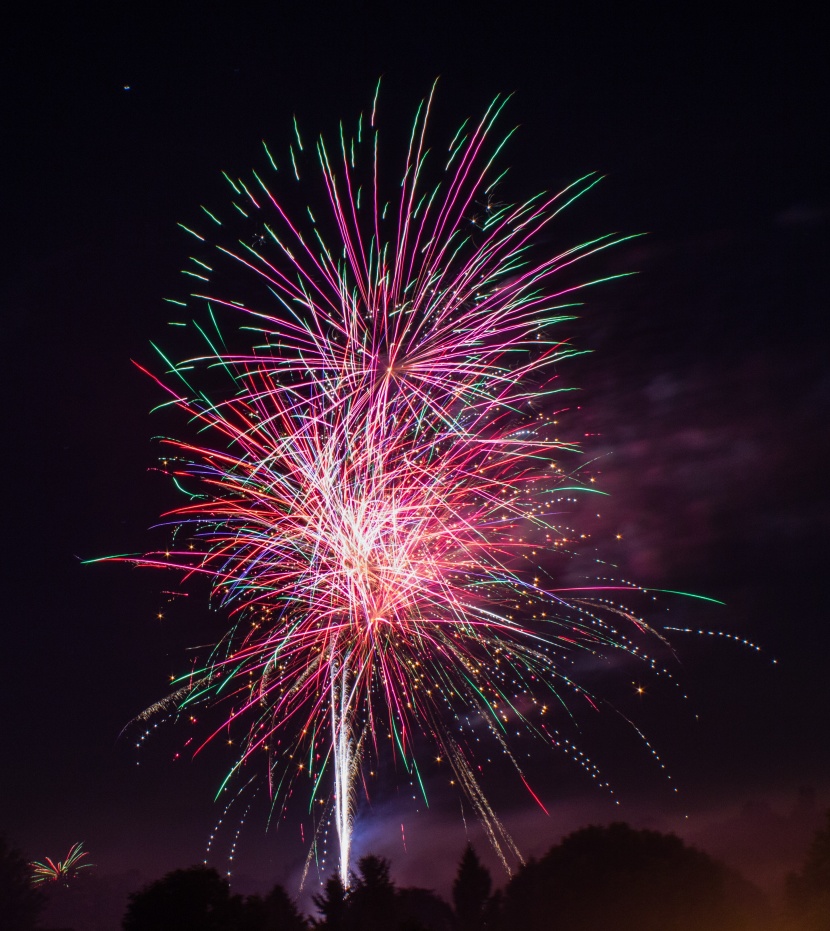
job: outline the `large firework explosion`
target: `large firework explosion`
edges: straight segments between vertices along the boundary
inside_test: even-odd
[[[548,708],[592,696],[572,675],[574,655],[624,653],[655,668],[641,641],[655,633],[607,592],[629,586],[602,579],[574,587],[567,573],[581,535],[561,525],[568,500],[598,493],[573,444],[560,440],[555,411],[565,405],[556,365],[576,352],[558,333],[574,313],[579,290],[570,267],[626,238],[610,235],[540,257],[540,241],[557,215],[598,180],[587,176],[560,192],[509,205],[494,199],[503,174],[494,166],[505,139],[492,137],[504,100],[497,97],[479,122],[465,122],[445,149],[429,149],[425,136],[432,95],[417,110],[402,168],[389,189],[375,106],[333,145],[304,142],[296,126],[285,162],[267,153],[268,167],[243,179],[227,175],[233,206],[184,226],[196,248],[184,273],[194,288],[172,324],[198,336],[202,349],[178,363],[160,351],[167,373],[154,377],[198,430],[193,441],[165,438],[164,466],[190,500],[166,516],[174,535],[170,546],[131,561],[209,578],[215,600],[227,613],[227,633],[205,661],[175,683],[174,692],[142,716],[164,709],[187,714],[198,704],[221,704],[226,714],[206,743],[231,726],[242,728],[241,752],[221,787],[262,753],[273,805],[282,805],[301,778],[320,807],[311,841],[333,821],[338,835],[340,876],[348,885],[351,837],[361,773],[374,761],[392,756],[426,795],[418,757],[427,740],[447,764],[505,864],[519,854],[481,787],[476,735],[487,730],[535,799],[509,744],[508,729],[571,753]],[[582,753],[572,755],[598,781],[603,777]],[[296,207],[298,193],[310,189],[309,206]]]

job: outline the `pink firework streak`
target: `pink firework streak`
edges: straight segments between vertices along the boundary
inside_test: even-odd
[[[83,849],[83,843],[79,842],[73,845],[69,850],[64,860],[53,861],[48,857],[42,861],[33,861],[29,864],[32,871],[32,882],[37,885],[55,882],[66,884],[77,877],[80,870],[91,868],[95,864],[79,862],[89,855]]]
[[[516,206],[494,202],[495,160],[504,141],[490,136],[504,101],[496,98],[479,123],[465,123],[445,150],[427,149],[426,130],[432,95],[419,107],[393,200],[385,200],[376,108],[332,149],[320,138],[310,152],[297,130],[284,165],[268,154],[268,173],[231,179],[233,205],[224,217],[206,210],[202,223],[184,227],[198,243],[186,273],[195,286],[176,325],[199,333],[204,351],[177,364],[162,355],[168,371],[156,380],[197,428],[198,441],[167,440],[166,467],[191,500],[167,516],[176,531],[171,549],[128,559],[138,564],[209,577],[216,601],[227,609],[228,631],[205,664],[176,683],[176,691],[150,710],[221,702],[229,710],[210,740],[231,725],[244,726],[243,750],[222,786],[258,752],[265,754],[272,798],[285,800],[299,777],[310,780],[310,798],[323,801],[339,835],[341,879],[347,885],[357,785],[366,762],[391,754],[425,793],[415,749],[428,737],[476,812],[503,861],[521,856],[479,786],[472,727],[488,729],[536,799],[510,750],[506,734],[520,729],[571,755],[597,779],[597,768],[546,723],[546,700],[589,694],[564,671],[579,650],[600,656],[618,650],[653,664],[633,638],[654,635],[642,619],[601,597],[608,589],[566,589],[556,569],[574,535],[556,522],[564,496],[598,492],[562,463],[578,450],[557,438],[555,365],[576,352],[557,337],[558,325],[573,317],[577,289],[562,271],[626,237],[606,236],[540,259],[538,241],[559,212],[598,180],[589,175],[554,196],[540,195]],[[312,207],[293,208],[300,176],[318,191]],[[231,349],[218,315],[232,318],[233,340],[245,337],[243,350]],[[292,179],[282,200],[275,191],[284,173]],[[186,318],[185,307],[200,305],[200,322]]]

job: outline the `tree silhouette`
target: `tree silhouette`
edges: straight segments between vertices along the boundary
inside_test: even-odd
[[[6,931],[28,931],[37,927],[37,918],[44,904],[43,896],[32,886],[30,867],[20,852],[10,846],[4,837],[0,836],[0,926]]]
[[[203,866],[194,866],[187,869],[173,871],[130,896],[129,904],[122,925],[124,931],[237,931],[242,921],[242,903],[240,897],[231,897],[228,884],[214,869]]]
[[[417,888],[396,888],[389,875],[389,861],[372,855],[359,859],[357,872],[352,874],[352,884],[349,890],[345,890],[338,876],[334,875],[327,881],[324,893],[313,898],[321,917],[313,925],[322,931],[411,931],[453,931],[452,909],[438,896],[429,890]]]
[[[397,928],[401,931],[452,931],[454,924],[452,911],[445,901],[429,889],[409,887],[397,890]]]
[[[338,874],[334,874],[327,880],[324,893],[313,897],[313,901],[323,918],[315,923],[317,927],[326,929],[326,931],[345,931],[347,924],[347,892]]]
[[[353,885],[350,890],[348,912],[349,926],[360,931],[388,931],[396,926],[399,918],[395,886],[389,877],[390,861],[369,854],[358,861],[358,874],[353,876]]]
[[[684,844],[679,838],[650,831],[637,831],[620,822],[606,827],[590,827],[571,834],[538,861],[531,861],[512,878],[504,894],[503,925],[507,928],[521,928],[525,931],[594,931],[603,927],[623,931],[690,931],[763,927],[763,917],[757,907],[747,905],[745,892],[732,896],[731,889],[739,884],[744,891],[749,884],[737,880],[727,869],[705,854]]]
[[[796,915],[805,931],[830,931],[830,809],[826,816],[827,821],[826,826],[816,832],[809,848],[800,873],[789,875],[787,882],[787,897],[792,912]]]
[[[457,931],[481,931],[485,926],[486,909],[492,886],[491,874],[481,863],[472,845],[468,844],[462,855],[452,889],[452,899]]]
[[[241,931],[308,931],[309,925],[285,890],[281,885],[276,885],[264,898],[255,895],[247,898],[242,909],[242,916],[239,927]]]

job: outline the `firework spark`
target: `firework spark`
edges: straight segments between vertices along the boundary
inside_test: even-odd
[[[32,882],[36,884],[56,883],[67,884],[76,878],[79,871],[95,865],[91,863],[81,863],[80,861],[88,855],[83,849],[83,842],[78,842],[71,847],[63,861],[54,861],[47,857],[43,862],[34,861],[29,864],[32,871]]]
[[[296,128],[285,166],[267,152],[269,168],[244,179],[230,177],[232,204],[225,216],[205,208],[201,224],[183,225],[196,247],[185,274],[195,287],[174,324],[198,334],[204,350],[177,363],[160,352],[168,371],[157,380],[198,429],[192,440],[166,439],[165,469],[190,500],[166,517],[175,534],[171,547],[130,559],[138,564],[206,576],[229,619],[228,632],[201,666],[181,679],[156,709],[224,702],[225,719],[205,743],[232,724],[244,727],[242,749],[224,784],[262,751],[275,805],[299,778],[310,780],[310,798],[321,801],[339,836],[341,877],[347,885],[357,785],[367,760],[393,755],[425,793],[417,750],[427,737],[448,763],[505,864],[519,853],[480,788],[473,730],[487,728],[530,789],[507,743],[507,723],[571,754],[571,746],[545,718],[548,701],[592,697],[568,672],[577,650],[601,656],[617,650],[654,665],[638,642],[654,632],[626,608],[607,601],[608,581],[568,589],[558,566],[572,557],[575,534],[559,523],[568,496],[599,493],[578,468],[564,465],[578,449],[559,439],[557,364],[577,352],[556,334],[577,306],[572,265],[626,238],[609,235],[539,258],[539,242],[559,212],[598,181],[588,175],[554,196],[540,195],[515,205],[494,199],[501,175],[494,166],[504,140],[492,141],[493,125],[505,102],[497,97],[479,122],[465,122],[445,151],[426,147],[432,95],[419,107],[393,198],[387,200],[376,107],[331,149],[321,137],[311,151]],[[296,209],[296,191],[317,184],[311,207]],[[237,319],[233,338],[218,323],[220,313]],[[580,753],[577,760],[599,782],[599,770]]]

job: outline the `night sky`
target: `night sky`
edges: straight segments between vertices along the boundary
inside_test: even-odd
[[[222,753],[173,761],[183,733],[162,727],[139,754],[121,730],[186,667],[189,647],[217,640],[222,624],[197,585],[186,605],[164,600],[175,577],[114,564],[81,565],[81,560],[152,546],[151,525],[178,497],[157,471],[160,391],[129,360],[153,366],[150,339],[165,343],[169,306],[189,244],[176,223],[196,216],[198,205],[227,203],[220,170],[241,172],[262,163],[261,140],[285,151],[295,115],[305,134],[336,136],[339,119],[354,123],[382,74],[382,133],[405,136],[418,101],[438,76],[436,135],[480,113],[496,93],[514,93],[502,126],[521,125],[507,149],[503,195],[518,199],[597,170],[607,178],[559,219],[555,242],[569,245],[604,232],[648,233],[606,255],[595,268],[605,274],[638,273],[593,290],[568,334],[591,353],[564,366],[562,376],[582,390],[567,427],[600,461],[606,501],[597,533],[623,577],[651,587],[700,593],[727,605],[661,597],[659,623],[728,633],[761,646],[760,653],[719,636],[675,635],[670,663],[690,698],[652,680],[637,694],[634,669],[587,670],[618,711],[579,715],[575,738],[615,785],[616,806],[575,767],[541,747],[527,773],[550,816],[505,774],[485,784],[526,856],[543,852],[569,829],[613,819],[679,833],[771,890],[798,861],[830,798],[827,579],[827,427],[830,402],[825,274],[827,239],[826,52],[817,26],[761,13],[593,8],[539,16],[524,4],[417,5],[340,4],[338,13],[273,3],[267,13],[213,1],[155,17],[137,4],[103,4],[93,15],[68,4],[56,20],[39,14],[4,30],[3,321],[4,617],[0,669],[0,828],[35,858],[60,856],[82,839],[102,874],[138,869],[146,880],[200,860],[220,809],[211,800],[224,773]],[[396,878],[445,891],[466,838],[458,800],[444,791],[446,773],[427,767],[430,811],[393,775],[359,808],[355,852],[390,856]],[[266,835],[262,799],[253,798],[232,871],[241,892],[282,880],[293,894],[306,849],[292,818]],[[212,862],[224,872],[238,821],[220,831]],[[670,782],[622,716],[635,721],[666,764]],[[474,817],[467,811],[468,834],[499,876]]]

